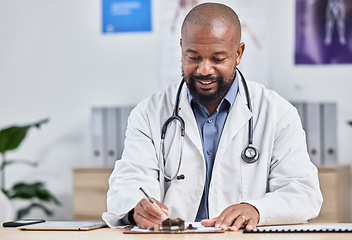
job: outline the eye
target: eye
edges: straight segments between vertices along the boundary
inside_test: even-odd
[[[199,60],[200,58],[201,57],[195,56],[193,56],[187,55],[188,58],[192,60]]]
[[[218,58],[214,57],[213,60],[213,61],[217,62],[221,62],[227,59],[228,58]]]

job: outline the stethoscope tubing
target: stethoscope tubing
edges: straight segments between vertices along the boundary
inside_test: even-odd
[[[184,82],[185,82],[183,78],[177,91],[175,105],[173,111],[172,116],[168,118],[162,126],[161,135],[159,154],[160,169],[164,177],[167,182],[175,180],[180,180],[185,178],[184,174],[178,175],[180,170],[182,159],[184,138],[185,134],[185,123],[183,119],[178,114],[180,99],[181,92]],[[175,120],[180,123],[181,131],[181,146],[178,165],[177,169],[173,177],[166,175],[165,170],[164,146],[164,142],[167,128],[170,123]],[[251,164],[257,161],[259,157],[259,152],[253,145],[253,116],[249,119],[248,134],[248,146],[242,151],[241,156],[244,161]],[[250,95],[249,91],[248,86],[244,77],[240,70],[236,66],[236,70],[239,72],[243,84],[246,96],[247,104],[248,109],[252,112],[252,107]]]
[[[246,96],[248,109],[252,112],[253,112],[252,109],[251,99],[249,91],[248,86],[242,73],[238,68],[236,68],[240,75],[243,83]],[[248,145],[252,145],[253,141],[253,118],[252,116],[249,120],[248,135]]]

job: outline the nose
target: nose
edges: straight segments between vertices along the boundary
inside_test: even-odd
[[[202,60],[199,64],[199,65],[197,69],[197,73],[204,76],[213,75],[215,71],[211,62],[212,61],[210,61],[206,59]]]

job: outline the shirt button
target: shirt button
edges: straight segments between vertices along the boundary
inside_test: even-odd
[[[200,189],[197,189],[196,193],[199,195],[202,195],[203,193],[203,188],[198,188]]]
[[[209,155],[211,155],[212,151],[210,150],[208,150],[207,153]]]
[[[212,122],[212,119],[208,119],[207,122],[210,123]]]

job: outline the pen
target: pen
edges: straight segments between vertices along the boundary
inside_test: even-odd
[[[142,187],[139,188],[139,189],[151,203],[155,205],[162,213],[163,211],[161,209],[151,197],[146,193]]]

